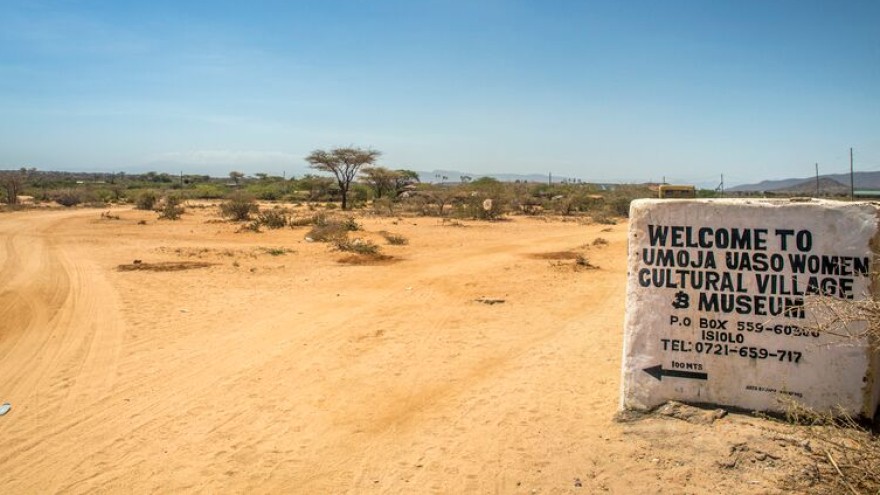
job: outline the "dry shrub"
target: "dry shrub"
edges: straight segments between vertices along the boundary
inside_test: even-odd
[[[164,198],[163,206],[159,213],[159,219],[170,220],[178,220],[185,211],[184,207],[181,204],[181,197],[174,195],[169,195]]]
[[[178,271],[209,267],[217,264],[215,263],[191,261],[173,262],[167,262],[147,263],[136,260],[135,263],[118,265],[117,269],[120,271],[152,271],[161,272]]]
[[[408,244],[408,239],[404,236],[385,231],[380,231],[380,233],[390,245],[404,245]]]
[[[371,256],[380,255],[380,247],[369,240],[357,239],[350,240],[346,238],[334,240],[333,243],[335,248],[341,251],[354,253],[360,255]]]
[[[369,255],[351,254],[337,260],[337,263],[355,265],[383,265],[393,263],[399,261],[398,259],[392,256],[383,254]]]
[[[843,300],[831,297],[811,297],[805,306],[812,318],[810,323],[811,329],[837,338],[841,341],[856,341],[857,343],[866,342],[877,351],[880,351],[880,302],[872,299],[852,300]]]
[[[467,227],[467,225],[460,222],[456,220],[451,220],[447,218],[443,218],[441,224],[442,226],[455,227]]]
[[[277,256],[284,255],[290,253],[296,252],[290,249],[281,247],[282,248],[267,248],[263,247],[265,248],[260,248],[263,253],[273,256]]]
[[[254,220],[243,224],[236,230],[236,233],[244,233],[248,232],[257,233],[261,233],[260,228],[261,224],[258,220]]]
[[[597,237],[592,243],[592,245],[597,247],[601,246],[605,246],[608,245],[608,241],[601,237]]]
[[[354,217],[347,217],[341,221],[342,225],[344,226],[346,230],[351,231],[356,231],[361,230],[361,226],[357,223]]]
[[[303,227],[307,226],[314,225],[314,216],[307,216],[303,217],[291,217],[288,221],[288,225],[292,228],[299,227]]]
[[[862,418],[860,423],[843,410],[818,412],[806,407],[790,398],[782,399],[786,408],[786,418],[795,425],[795,434],[809,438],[805,448],[814,463],[813,476],[806,480],[810,493],[825,494],[848,493],[880,493],[880,439],[862,425],[873,419],[875,428],[879,418]],[[880,302],[872,299],[854,300],[845,300],[824,296],[810,298],[805,306],[812,319],[808,328],[837,338],[838,342],[870,346],[876,352],[880,352]],[[803,489],[805,481],[797,476],[790,476],[785,482],[787,489]]]
[[[395,216],[395,202],[390,198],[384,197],[375,199],[372,203],[373,213],[377,215]]]
[[[151,190],[147,190],[142,192],[137,196],[136,201],[136,209],[143,210],[152,210],[155,206],[158,200],[158,198],[155,192]]]
[[[339,222],[328,222],[323,225],[314,225],[307,234],[306,237],[317,242],[334,242],[346,239],[348,231],[347,227],[343,224]]]
[[[579,256],[577,252],[571,251],[556,251],[558,252],[535,253],[528,255],[531,257],[536,259],[549,260],[575,260]]]
[[[615,225],[617,220],[606,211],[604,210],[592,214],[591,217],[593,221],[599,224],[608,225]]]
[[[289,221],[288,211],[285,209],[277,208],[260,213],[257,219],[260,225],[270,229],[278,229],[286,227]]]
[[[788,402],[787,407],[786,419],[794,424],[795,436],[805,439],[799,443],[812,463],[806,477],[803,472],[789,474],[782,482],[782,488],[786,490],[802,490],[808,488],[810,493],[819,494],[836,494],[840,493],[867,494],[880,493],[880,439],[844,412],[830,413],[819,413],[794,402]]]
[[[220,205],[220,212],[222,217],[235,221],[245,221],[250,220],[251,214],[255,214],[259,211],[259,207],[252,196],[239,190],[229,196],[228,200]]]
[[[65,189],[60,191],[55,195],[54,200],[59,204],[66,207],[71,207],[79,204],[83,202],[82,194],[78,191],[70,189]]]
[[[591,263],[588,258],[584,255],[578,255],[575,260],[575,268],[590,269],[598,269],[599,267]]]

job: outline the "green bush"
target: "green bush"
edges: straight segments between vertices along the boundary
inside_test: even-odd
[[[282,183],[274,183],[272,184],[255,184],[247,187],[246,192],[261,200],[270,201],[276,201],[282,199],[287,193],[287,187]]]
[[[191,197],[201,199],[218,199],[223,198],[226,194],[224,188],[214,184],[199,184],[194,187]]]

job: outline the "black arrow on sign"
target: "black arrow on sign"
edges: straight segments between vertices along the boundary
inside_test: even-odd
[[[672,370],[664,370],[661,365],[657,365],[643,370],[650,375],[660,381],[662,381],[662,376],[685,378],[703,380],[708,380],[708,374],[706,373],[686,371]]]

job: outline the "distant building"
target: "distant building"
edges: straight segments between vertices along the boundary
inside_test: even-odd
[[[696,198],[696,190],[694,185],[679,185],[661,184],[658,189],[658,198]]]

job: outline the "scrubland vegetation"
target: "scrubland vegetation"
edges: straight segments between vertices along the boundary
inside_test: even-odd
[[[288,225],[313,223],[308,219],[294,217],[282,204],[305,206],[314,211],[342,209],[342,193],[337,180],[326,176],[308,175],[296,178],[283,178],[260,173],[250,178],[239,172],[231,172],[229,177],[217,178],[201,175],[173,175],[151,172],[144,174],[94,174],[24,170],[0,172],[0,201],[8,208],[36,205],[60,205],[66,207],[105,207],[112,204],[130,204],[141,210],[155,210],[167,219],[179,218],[189,200],[219,201],[223,217],[233,221],[255,221],[268,228],[279,228]],[[417,173],[407,170],[391,170],[381,167],[364,167],[349,186],[344,209],[379,216],[424,216],[495,221],[510,215],[587,217],[598,223],[614,223],[614,218],[626,217],[631,199],[656,195],[647,186],[633,185],[604,186],[582,183],[542,183],[502,182],[488,177],[456,183],[419,183]],[[277,202],[278,208],[266,207]]]

